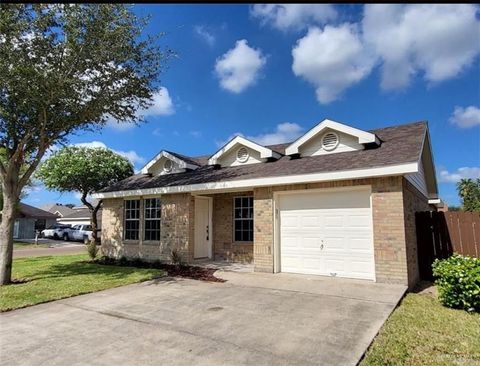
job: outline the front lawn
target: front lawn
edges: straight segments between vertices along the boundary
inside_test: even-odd
[[[17,250],[18,249],[27,249],[44,248],[48,248],[49,246],[48,244],[42,243],[36,244],[27,242],[15,241],[14,244],[13,248]]]
[[[419,294],[411,293],[406,296],[400,305],[389,318],[380,331],[360,365],[363,366],[372,365],[480,365],[480,314],[446,308],[439,303],[438,299],[431,294]]]
[[[101,265],[88,262],[88,255],[67,255],[65,256],[54,256],[19,258],[13,260],[13,278],[17,283],[0,287],[0,311],[5,311],[41,303],[120,286],[152,279],[163,276],[166,272],[156,269],[150,269]]]

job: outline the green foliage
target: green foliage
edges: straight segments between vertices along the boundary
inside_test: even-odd
[[[480,258],[475,258],[456,254],[447,259],[441,260],[436,259],[433,265],[433,273],[436,278],[435,284],[437,285],[439,294],[440,301],[446,306],[454,308],[480,312]]]
[[[93,240],[91,240],[86,244],[87,248],[87,252],[92,261],[95,260],[99,252],[98,247],[95,241]]]
[[[87,195],[126,178],[133,174],[133,167],[129,160],[107,149],[70,146],[57,151],[43,163],[37,173],[37,177],[43,182],[48,189],[54,189],[61,192],[74,191]]]
[[[480,177],[475,180],[469,179],[461,179],[457,184],[457,189],[460,196],[462,200],[462,206],[464,211],[480,211]]]
[[[179,250],[175,248],[171,250],[170,256],[171,262],[175,265],[179,266],[182,265],[183,261],[182,256]]]

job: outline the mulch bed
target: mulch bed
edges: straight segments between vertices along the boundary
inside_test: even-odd
[[[214,276],[216,269],[180,264],[182,265],[177,265],[165,263],[159,261],[151,262],[146,262],[138,259],[128,260],[124,258],[118,259],[104,257],[95,260],[95,263],[106,265],[112,265],[132,267],[143,268],[151,268],[163,270],[167,273],[168,276],[186,278],[203,281],[214,282],[227,282],[225,280]]]

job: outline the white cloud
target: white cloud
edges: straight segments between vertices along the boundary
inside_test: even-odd
[[[462,179],[470,178],[473,179],[480,178],[480,167],[460,167],[457,171],[451,172],[445,169],[441,170],[439,174],[438,178],[440,182],[449,183],[456,183]]]
[[[194,27],[194,33],[201,39],[211,47],[215,46],[216,41],[216,37],[212,34],[212,32],[208,30],[206,26],[202,25],[197,25],[195,26]]]
[[[429,82],[439,82],[457,76],[460,72],[471,64],[480,51],[479,35],[480,31],[480,22],[476,19],[477,6],[464,4],[438,5],[428,4],[424,5],[366,5],[364,9],[363,30],[365,46],[373,49],[382,62],[382,89],[389,90],[407,87],[413,75],[419,72],[423,73],[425,79]]]
[[[251,7],[250,12],[251,16],[260,20],[262,25],[270,25],[275,28],[283,31],[292,30],[299,30],[307,28],[311,25],[316,24],[324,24],[328,21],[336,18],[338,14],[333,5],[323,4],[256,4]]]
[[[242,133],[238,132],[231,135],[224,141],[216,141],[217,146],[223,146],[229,141],[236,136],[240,136],[244,137],[261,145],[270,145],[288,142],[290,142],[298,138],[303,133],[304,129],[299,124],[286,122],[277,125],[274,132],[267,133],[256,135],[250,136],[246,136]]]
[[[152,105],[147,109],[142,109],[137,112],[137,115],[145,117],[154,116],[166,116],[174,114],[175,110],[174,105],[167,88],[161,87],[158,92],[153,95]],[[114,120],[108,120],[108,126],[120,131],[124,131],[129,130],[136,126],[131,123],[119,123]]]
[[[295,123],[284,122],[277,125],[274,132],[270,133],[261,134],[254,136],[247,136],[247,138],[251,140],[256,142],[261,145],[270,145],[288,142],[292,141],[298,138],[303,132],[303,127]]]
[[[374,64],[374,59],[363,47],[359,32],[356,26],[351,24],[344,24],[337,27],[326,26],[323,30],[317,27],[312,27],[304,37],[298,40],[292,51],[293,59],[292,67],[294,74],[303,78],[315,86],[318,101],[323,104],[329,103],[339,98],[344,90],[366,77],[370,72]]]
[[[243,39],[236,42],[235,47],[228,51],[216,60],[215,68],[215,72],[219,79],[221,87],[233,93],[239,93],[255,83],[260,76],[260,72],[266,63],[266,58],[260,49],[255,49],[248,46],[247,40]]]
[[[83,143],[78,143],[74,144],[74,146],[78,146],[92,148],[100,148],[109,149],[122,156],[126,158],[132,162],[132,164],[136,165],[138,164],[140,165],[145,163],[145,159],[132,150],[128,151],[124,151],[111,149],[104,143],[100,141],[93,141],[89,142]]]
[[[480,125],[480,108],[473,106],[469,106],[465,108],[463,107],[456,106],[452,115],[449,120],[453,124],[457,125],[461,128],[468,128]]]

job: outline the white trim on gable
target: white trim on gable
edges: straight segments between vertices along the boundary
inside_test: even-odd
[[[260,157],[263,159],[270,158],[274,158],[278,159],[281,155],[277,153],[272,150],[265,147],[247,139],[241,136],[236,136],[227,143],[213,155],[212,155],[208,161],[208,165],[216,165],[221,156],[222,156],[239,144],[247,147],[260,153]]]
[[[357,137],[359,144],[374,143],[378,145],[380,142],[375,134],[354,128],[341,123],[337,122],[327,119],[325,119],[299,138],[286,148],[285,153],[287,155],[293,155],[299,153],[299,148],[311,139],[320,134],[323,130],[328,129],[345,133],[346,134]]]
[[[143,174],[147,174],[149,173],[149,169],[158,161],[163,157],[164,157],[176,163],[180,169],[191,169],[193,170],[199,168],[197,167],[199,166],[190,164],[164,150],[163,150],[158,154],[149,162],[141,169],[140,173]]]

